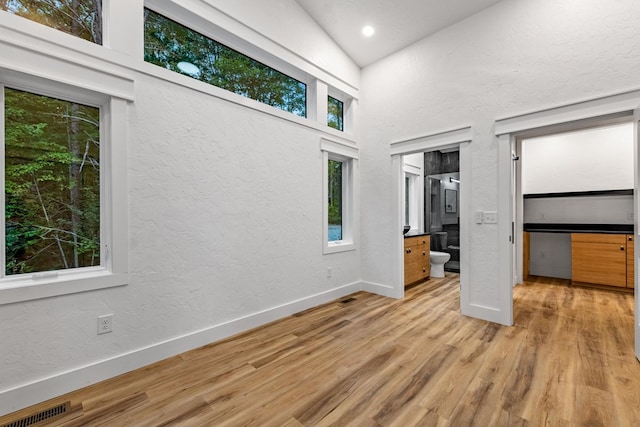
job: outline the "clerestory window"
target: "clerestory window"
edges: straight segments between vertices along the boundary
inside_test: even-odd
[[[0,2],[0,9],[78,37],[101,45],[103,41],[102,6],[102,0],[5,0]]]
[[[331,127],[340,131],[344,131],[344,103],[338,99],[328,96],[328,109],[327,124]]]
[[[145,7],[144,18],[144,59],[148,62],[266,104],[302,117],[306,117],[307,85],[187,27]]]

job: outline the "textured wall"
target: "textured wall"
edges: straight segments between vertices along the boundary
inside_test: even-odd
[[[320,131],[134,71],[136,101],[129,110],[128,187],[129,203],[129,248],[130,281],[129,286],[0,306],[0,367],[0,393],[118,356],[122,356],[228,322],[324,293],[360,280],[359,250],[322,256],[322,164]],[[357,86],[357,77],[345,71],[348,61],[329,38],[316,32],[312,35],[298,34],[296,40],[317,41],[323,56],[336,58],[336,69],[326,69]],[[272,19],[262,24],[262,29],[277,28],[279,33],[299,18],[307,19],[300,8],[291,6],[289,19]],[[97,315],[113,313],[113,333],[96,336]],[[268,5],[253,1],[253,13],[267,14]],[[139,58],[126,58],[135,68]],[[327,267],[332,267],[332,277],[327,278]]]
[[[633,151],[633,122],[539,138],[522,140],[522,194],[627,189],[634,188]]]
[[[363,279],[380,283],[394,283],[390,266],[394,231],[389,225],[392,219],[392,173],[389,143],[471,125],[474,136],[471,146],[471,182],[461,183],[471,190],[471,210],[497,210],[497,145],[493,130],[495,120],[640,87],[637,71],[640,65],[640,3],[632,0],[588,0],[584,1],[526,0],[508,0],[500,3],[364,69],[362,74],[363,152],[362,212],[376,212],[362,217],[363,250]],[[499,263],[497,245],[498,228],[488,225],[472,225],[470,231],[470,302],[495,308],[498,300],[497,269]]]

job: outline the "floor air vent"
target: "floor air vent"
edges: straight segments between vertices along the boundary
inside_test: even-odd
[[[41,422],[45,421],[49,421],[55,418],[60,417],[67,413],[70,408],[70,402],[65,402],[65,403],[55,406],[12,422],[2,425],[2,427],[25,427],[34,426]]]

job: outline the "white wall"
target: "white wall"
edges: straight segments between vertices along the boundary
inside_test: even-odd
[[[522,141],[522,190],[524,194],[625,189],[632,189],[634,185],[633,162],[633,122],[606,127],[590,129],[538,138],[526,139]]]
[[[321,135],[327,136],[316,126],[306,126],[232,102],[140,72],[154,66],[143,64],[141,58],[110,54],[135,78],[135,101],[129,110],[128,190],[129,208],[130,281],[129,286],[0,306],[0,415],[84,385],[163,358],[359,289],[360,253],[355,251],[323,256]],[[273,14],[271,2],[214,2],[242,23],[245,16],[251,25],[260,20],[260,31],[279,43],[325,67],[325,71],[358,87],[358,69],[302,11],[293,0],[279,0],[279,14]],[[113,313],[113,333],[96,336],[97,315]],[[128,15],[142,16],[141,2],[130,2]],[[130,44],[142,43],[131,30]],[[332,267],[332,276],[327,278],[327,267]]]
[[[473,141],[470,145],[471,170],[464,184],[472,192],[469,212],[497,210],[498,175],[497,171],[498,149],[493,127],[496,120],[637,88],[640,84],[637,71],[640,66],[640,9],[634,0],[609,1],[595,0],[560,2],[553,0],[509,0],[500,3],[364,69],[362,74],[363,156],[362,213],[376,213],[362,216],[363,250],[363,280],[393,285],[396,279],[390,265],[395,232],[389,227],[394,209],[392,194],[393,178],[389,143],[471,125],[473,129]],[[507,261],[498,259],[498,226],[470,223],[469,302],[484,318],[502,318],[499,311],[498,264]]]

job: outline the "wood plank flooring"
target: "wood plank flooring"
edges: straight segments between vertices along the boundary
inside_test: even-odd
[[[71,400],[71,413],[49,424],[66,426],[375,426],[640,426],[640,365],[633,353],[633,295],[571,286],[568,281],[534,278],[515,289],[515,326],[506,327],[459,315],[459,279],[449,272],[444,279],[434,279],[408,288],[402,301],[361,293],[312,309],[218,343],[211,344],[0,419],[0,424],[52,405]]]

